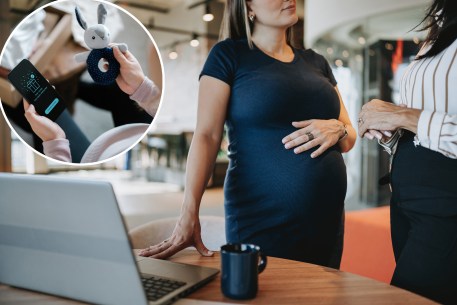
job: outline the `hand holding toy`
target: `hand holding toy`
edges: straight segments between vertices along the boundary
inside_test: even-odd
[[[109,47],[111,41],[110,32],[106,26],[104,25],[106,20],[107,12],[103,4],[99,4],[98,9],[98,24],[87,27],[87,24],[79,8],[75,8],[76,17],[79,24],[85,31],[84,36],[84,41],[91,50],[86,52],[76,54],[74,59],[78,62],[82,62],[86,61],[89,74],[96,83],[107,85],[113,83],[116,79],[120,71],[120,67],[119,63],[115,58],[113,54],[113,49]],[[120,51],[125,53],[128,48],[126,44],[119,44],[118,46]],[[106,62],[103,60],[106,60],[108,64],[108,69],[105,71]]]

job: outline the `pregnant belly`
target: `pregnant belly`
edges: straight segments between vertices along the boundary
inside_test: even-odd
[[[235,214],[239,217],[250,215],[256,210],[256,214],[265,216],[279,214],[286,219],[306,217],[310,213],[327,209],[340,209],[343,204],[346,192],[346,168],[341,154],[336,147],[331,148],[319,157],[312,160],[309,152],[296,155],[292,150],[287,150],[280,144],[276,149],[265,150],[261,151],[257,148],[253,148],[248,151],[239,152],[234,156],[232,156],[225,183],[226,212],[228,215]]]

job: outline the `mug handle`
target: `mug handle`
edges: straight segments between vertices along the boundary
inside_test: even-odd
[[[265,269],[267,264],[267,256],[261,253],[259,253],[260,259],[260,261],[258,265],[258,274],[262,273]]]

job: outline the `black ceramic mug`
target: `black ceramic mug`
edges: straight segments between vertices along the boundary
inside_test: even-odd
[[[221,287],[223,294],[227,297],[234,299],[250,299],[256,296],[258,288],[258,274],[264,270],[267,264],[267,257],[260,252],[260,248],[258,246],[251,244],[241,244],[227,244],[221,247]]]

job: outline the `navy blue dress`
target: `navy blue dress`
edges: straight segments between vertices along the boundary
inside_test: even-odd
[[[231,86],[231,94],[227,111],[226,124],[229,140],[229,166],[224,184],[225,201],[226,233],[228,242],[244,242],[258,244],[266,255],[309,262],[338,268],[341,255],[338,245],[342,237],[341,229],[346,189],[346,168],[338,145],[333,146],[317,158],[313,159],[309,156],[315,149],[297,155],[291,150],[285,149],[281,139],[296,130],[290,123],[311,119],[338,119],[340,112],[339,98],[334,88],[336,82],[326,59],[311,50],[294,50],[293,62],[285,63],[274,59],[255,47],[251,51],[246,40],[235,41],[228,39],[218,43],[212,48],[201,74],[216,78]]]

